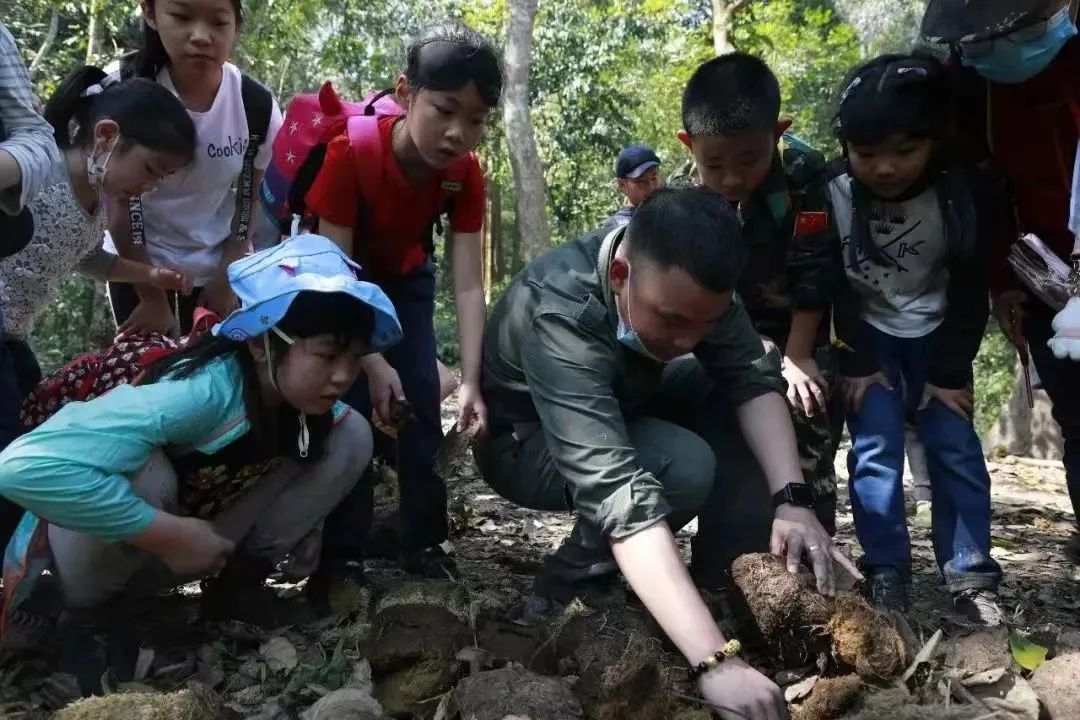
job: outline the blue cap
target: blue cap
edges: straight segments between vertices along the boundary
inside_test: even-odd
[[[318,235],[306,234],[290,238],[281,244],[233,262],[228,269],[228,279],[242,306],[213,328],[211,333],[239,341],[261,336],[285,317],[292,302],[300,292],[343,293],[351,296],[374,309],[374,327],[368,348],[374,352],[381,352],[399,342],[403,335],[395,309],[387,296],[377,285],[359,280],[357,274],[362,269],[328,238]]]
[[[634,145],[626,148],[621,151],[616,162],[615,169],[616,177],[620,179],[633,179],[639,177],[650,168],[657,167],[661,164],[661,160],[650,147],[643,145]]]

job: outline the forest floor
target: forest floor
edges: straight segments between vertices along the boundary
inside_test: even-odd
[[[470,465],[449,483],[453,549],[462,576],[459,583],[407,579],[390,561],[371,559],[367,564],[371,588],[350,599],[342,615],[312,624],[265,630],[237,623],[209,625],[198,622],[198,585],[187,586],[153,601],[138,628],[143,644],[134,684],[122,685],[113,705],[78,703],[54,715],[58,718],[157,717],[334,720],[396,718],[605,718],[707,718],[679,660],[632,598],[597,611],[577,606],[551,624],[535,628],[513,620],[545,555],[558,546],[571,530],[572,516],[521,509],[502,499],[480,480]],[[1031,674],[1012,665],[1008,648],[1045,647],[1051,658],[1080,647],[1080,569],[1063,552],[1074,525],[1060,464],[1005,457],[990,462],[993,485],[993,554],[1005,570],[1001,596],[1013,635],[1000,635],[1001,667],[980,669],[1014,673],[1018,683]],[[77,695],[72,678],[56,673],[55,641],[41,640],[37,654],[0,668],[0,718],[49,718]],[[914,605],[908,617],[908,660],[941,630],[947,640],[971,633],[951,610],[934,561],[928,529],[912,519]],[[751,648],[752,661],[789,688],[788,697],[796,701],[808,693],[799,683],[821,672],[812,660],[797,667],[783,666],[775,652]],[[846,493],[842,492],[837,541],[855,557],[859,555]],[[722,592],[708,596],[722,626],[738,634],[740,621]],[[906,683],[922,683],[924,693],[960,696],[932,685],[931,673],[919,672]],[[1015,714],[983,714],[987,717],[1038,719],[1019,704]],[[940,670],[946,661],[944,645],[926,658]],[[272,586],[285,596],[298,595],[300,587],[278,582]],[[796,718],[840,717],[839,707],[815,717],[795,709]],[[393,489],[385,486],[377,493],[383,503],[393,501]],[[678,536],[687,554],[693,525]],[[384,714],[367,702],[374,696]]]

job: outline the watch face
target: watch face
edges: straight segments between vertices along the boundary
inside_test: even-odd
[[[787,487],[790,493],[792,503],[796,505],[809,508],[813,506],[814,502],[814,495],[812,490],[808,485],[802,484],[792,484]]]

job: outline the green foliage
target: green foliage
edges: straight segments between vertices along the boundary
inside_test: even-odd
[[[114,327],[107,299],[101,285],[85,278],[73,276],[60,283],[56,296],[51,307],[38,322],[29,340],[43,370],[47,373],[64,364],[77,355],[106,347],[112,340]]]
[[[975,425],[980,435],[989,432],[1005,407],[1012,391],[1016,368],[1016,352],[1000,331],[995,322],[991,320],[974,363],[976,407]]]

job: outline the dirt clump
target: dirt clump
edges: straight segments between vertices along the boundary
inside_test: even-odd
[[[812,574],[802,569],[798,574],[788,572],[783,559],[770,554],[750,554],[737,558],[732,567],[732,576],[743,595],[758,628],[772,646],[783,650],[794,645],[802,646],[809,655],[817,648],[828,647],[829,637],[833,654],[841,663],[854,669],[863,678],[891,679],[903,672],[907,648],[888,616],[873,608],[856,594],[848,592],[835,599],[825,597],[817,592]]]
[[[521,716],[536,720],[571,720],[585,717],[581,705],[574,695],[569,681],[557,677],[541,676],[519,667],[509,667],[480,673],[464,678],[455,688],[450,701],[448,717],[466,720],[502,720],[507,716]]]
[[[901,688],[865,694],[854,711],[842,716],[842,720],[975,720],[979,718],[990,718],[983,709],[970,705],[945,705],[939,704],[923,705],[917,704],[909,693]]]
[[[853,674],[835,678],[822,678],[815,683],[810,695],[802,702],[793,706],[791,712],[792,720],[834,720],[853,707],[858,700],[862,684],[861,677]]]
[[[345,688],[331,692],[321,698],[313,705],[301,714],[301,720],[381,720],[385,717],[379,703],[375,700],[364,690],[349,688]]]
[[[213,720],[218,717],[220,709],[220,699],[213,691],[203,686],[193,683],[190,687],[173,693],[138,692],[134,693],[116,693],[101,697],[94,697],[78,700],[63,708],[54,715],[54,720],[111,720],[115,718],[128,718],[140,720]]]
[[[984,630],[949,640],[945,649],[945,665],[960,670],[969,675],[999,668],[1011,669],[1014,664],[1009,648],[1009,636],[1006,627]]]
[[[1045,662],[1036,670],[1031,679],[1031,685],[1045,709],[1050,720],[1072,720],[1080,717],[1080,653],[1068,653],[1054,658]]]
[[[660,668],[663,652],[662,643],[644,618],[635,610],[621,609],[575,615],[558,626],[555,642],[558,658],[571,661],[579,678],[575,692],[590,720],[666,720],[670,715],[670,701],[662,687]]]
[[[827,626],[827,630],[832,637],[834,653],[844,663],[854,668],[861,677],[891,679],[904,671],[906,649],[901,637],[887,616],[874,609],[861,598],[852,594],[845,594],[837,600],[834,613]]]

